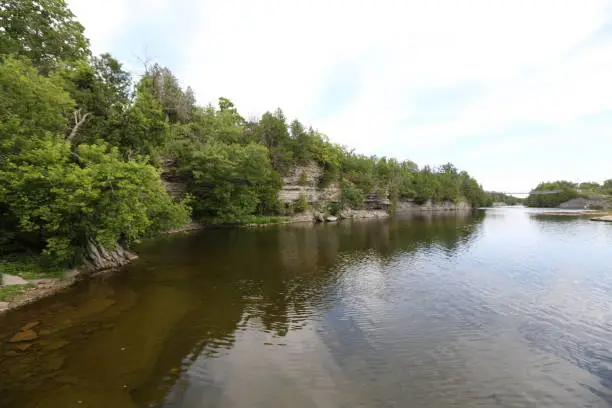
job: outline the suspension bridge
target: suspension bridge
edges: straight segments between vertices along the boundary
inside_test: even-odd
[[[540,195],[557,194],[561,192],[563,190],[532,190],[534,191],[524,192],[490,192],[493,193],[499,193],[509,195]]]

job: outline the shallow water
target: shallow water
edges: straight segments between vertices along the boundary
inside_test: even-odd
[[[141,259],[117,274],[85,282],[62,294],[0,318],[0,407],[23,408],[116,407],[410,407],[607,407],[612,405],[612,224],[563,217],[537,216],[522,208],[505,208],[467,214],[405,218],[314,226],[295,225],[247,230],[208,230],[196,234],[164,238],[141,247]],[[41,336],[24,352],[6,341],[22,326],[31,321],[41,321],[35,329]]]

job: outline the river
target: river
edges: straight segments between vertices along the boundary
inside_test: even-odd
[[[140,246],[141,259],[115,274],[84,281],[64,293],[0,317],[0,408],[130,407],[181,408],[222,407],[417,407],[608,407],[612,405],[612,225],[568,217],[538,216],[524,208],[498,208],[463,214],[429,215],[322,225],[292,225],[253,229],[220,229],[159,239]],[[29,322],[41,322],[34,330],[40,335],[24,352],[7,340]]]

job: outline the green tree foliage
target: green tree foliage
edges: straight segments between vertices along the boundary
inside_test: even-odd
[[[537,192],[556,191],[554,194],[530,194],[525,201],[526,205],[532,207],[557,207],[562,203],[571,199],[579,197],[590,199],[597,199],[608,198],[612,193],[612,178],[601,184],[594,182],[585,182],[578,184],[567,181],[560,181],[540,183],[534,190]]]
[[[170,126],[160,101],[152,93],[148,86],[149,78],[143,78],[136,88],[136,95],[130,106],[112,119],[109,124],[109,132],[105,139],[109,140],[113,145],[118,146],[127,157],[132,157],[136,155],[147,155],[155,159],[168,143],[170,139]]]
[[[39,148],[22,152],[18,163],[10,163],[4,171],[0,172],[0,201],[5,202],[9,211],[17,219],[21,238],[42,246],[45,253],[60,261],[78,261],[79,252],[90,239],[109,249],[114,248],[120,240],[128,244],[141,238],[166,229],[186,221],[188,212],[185,205],[173,203],[159,180],[159,172],[151,166],[139,160],[124,161],[116,149],[109,151],[105,145],[81,145],[78,149],[78,162],[73,162],[69,144],[55,140],[41,140]]]
[[[88,42],[83,34],[84,30],[83,26],[74,19],[74,14],[68,9],[64,0],[5,0],[0,7],[0,53],[25,56],[32,64],[43,72],[47,72],[59,66],[61,62],[71,64],[85,59],[89,53]]]
[[[540,207],[544,208],[557,207],[562,203],[571,199],[579,197],[576,184],[568,181],[557,181],[551,182],[540,183],[534,190],[538,192],[555,191],[555,193],[545,194],[530,194],[525,201],[526,205],[530,207]]]
[[[63,88],[65,80],[56,75],[49,77],[42,76],[27,61],[6,57],[0,64],[0,212],[0,242],[3,252],[23,250],[41,251],[59,262],[77,262],[88,241],[92,240],[106,248],[114,248],[120,241],[126,245],[140,238],[185,222],[189,213],[185,203],[174,203],[161,183],[159,171],[140,158],[125,160],[116,149],[103,145],[73,144],[67,139],[69,115],[77,104]]]
[[[196,217],[209,221],[234,223],[239,222],[251,215],[270,207],[274,207],[280,180],[273,170],[270,163],[267,150],[262,146],[252,143],[245,146],[237,144],[225,144],[217,142],[213,142],[201,149],[192,152],[181,159],[181,167],[183,172],[189,180],[189,189],[195,198],[193,206]]]
[[[341,188],[341,203],[333,203],[334,212],[340,211],[342,205],[360,208],[372,197],[392,200],[484,202],[486,196],[476,181],[450,164],[419,169],[413,162],[361,155],[330,141],[327,136],[295,120],[289,121],[281,109],[263,114],[261,118],[245,120],[228,98],[219,98],[217,105],[198,106],[192,89],[184,86],[168,68],[155,64],[146,67],[146,72],[133,83],[131,75],[110,54],[92,57],[82,29],[63,0],[7,0],[0,7],[0,253],[31,251],[64,262],[76,262],[91,243],[107,248],[130,243],[185,222],[190,213],[186,203],[173,201],[161,183],[161,171],[185,179],[196,219],[226,223],[242,222],[261,215],[271,216],[287,211],[304,211],[310,207],[305,196],[283,208],[277,198],[282,178],[299,165],[316,164],[323,170],[317,184],[319,188],[331,186]]]
[[[602,186],[602,193],[608,195],[612,195],[612,179],[605,180]]]
[[[257,141],[263,145],[268,149],[272,165],[274,169],[284,175],[290,168],[294,161],[293,154],[293,140],[290,136],[285,117],[281,109],[277,109],[275,113],[266,112],[257,125],[255,131]]]
[[[502,193],[496,192],[486,192],[486,202],[482,205],[487,206],[491,206],[495,203],[503,203],[507,205],[514,205],[523,204],[525,200],[520,198]]]
[[[349,180],[345,179],[342,183],[341,188],[341,203],[357,209],[362,208],[364,203],[365,196],[362,190]]]
[[[178,80],[170,70],[166,67],[162,67],[157,64],[148,68],[141,85],[147,89],[159,102],[170,123],[185,123],[190,121],[195,104],[195,97],[193,91],[189,88],[185,91],[182,90]]]
[[[299,199],[294,202],[293,204],[293,208],[296,213],[302,213],[308,210],[309,206],[306,196],[303,192],[301,195],[300,193]]]

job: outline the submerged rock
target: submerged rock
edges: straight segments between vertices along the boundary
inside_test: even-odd
[[[67,340],[60,339],[62,340],[58,340],[44,344],[41,343],[41,346],[46,350],[53,351],[58,350],[65,347],[69,345],[71,343]]]
[[[20,343],[15,346],[17,350],[24,352],[32,346],[32,343]]]
[[[38,321],[33,321],[35,322],[30,322],[23,326],[20,330],[22,332],[24,332],[32,329],[40,325],[40,322]]]
[[[35,340],[40,336],[37,333],[30,329],[25,331],[21,331],[14,335],[9,341],[11,343],[16,343],[27,342]]]

